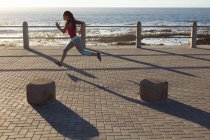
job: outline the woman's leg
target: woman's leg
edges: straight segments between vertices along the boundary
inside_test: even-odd
[[[68,45],[67,45],[63,51],[63,54],[60,62],[63,63],[64,60],[68,51],[74,47],[74,44],[71,40]]]
[[[97,57],[101,62],[101,56],[99,52],[95,52],[84,49],[84,48],[80,39],[79,37],[78,39],[77,39],[73,41],[75,46],[80,53],[85,56],[97,56]]]
[[[55,62],[57,65],[62,66],[63,64],[63,62],[65,58],[67,53],[70,49],[74,47],[74,44],[71,40],[68,45],[67,45],[63,51],[62,57],[60,63],[59,61]]]

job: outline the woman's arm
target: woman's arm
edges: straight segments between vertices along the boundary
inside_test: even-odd
[[[80,24],[81,25],[85,23],[83,21],[75,20],[76,24]]]
[[[59,23],[57,22],[56,21],[56,26],[62,33],[66,33],[67,27],[68,26],[67,23],[65,24],[64,28],[61,28]]]
[[[85,24],[85,22],[77,20],[75,20],[76,24],[79,24],[80,25],[80,29],[78,30],[78,34],[81,34],[82,29],[83,31],[83,26],[81,25]]]

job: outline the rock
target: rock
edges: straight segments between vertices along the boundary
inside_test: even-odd
[[[166,99],[168,96],[168,82],[155,79],[143,79],[140,83],[140,96],[143,101],[149,101],[147,102],[154,101],[158,101]]]
[[[135,45],[137,43],[133,42],[117,42],[116,45]]]
[[[26,90],[27,100],[29,104],[37,105],[41,105],[46,104],[52,102],[56,100],[56,91],[55,82],[50,80],[44,79],[38,79],[36,80],[30,81],[26,86]]]

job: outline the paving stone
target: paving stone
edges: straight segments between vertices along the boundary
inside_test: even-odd
[[[30,51],[19,49],[0,49],[0,135],[0,139],[32,139],[36,140],[41,139],[45,140],[84,139],[103,140],[115,139],[130,140],[169,139],[196,139],[209,140],[210,138],[210,78],[210,46],[201,46],[195,49],[190,49],[186,47],[168,47],[146,46],[138,50],[132,46],[108,46],[105,48],[98,45],[95,49],[100,50],[102,54],[102,62],[100,62],[94,57],[83,57],[77,52],[75,48],[71,50],[65,60],[65,66],[59,67],[52,62],[56,59],[60,59],[63,47],[34,47]],[[26,98],[26,86],[29,81],[41,78],[52,79],[56,84],[56,95],[57,101],[51,104],[35,107],[28,104]],[[167,80],[169,84],[169,97],[165,101],[150,103],[142,102],[138,96],[139,90],[139,81],[150,78]]]

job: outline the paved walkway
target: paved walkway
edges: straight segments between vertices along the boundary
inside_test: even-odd
[[[170,48],[145,47],[141,49],[126,46],[119,48],[115,47],[99,48],[103,55],[103,60],[101,63],[94,57],[82,57],[73,49],[68,55],[65,66],[61,68],[51,62],[55,59],[59,59],[62,52],[61,47],[55,47],[43,48],[39,47],[28,50],[29,51],[16,48],[0,49],[0,140],[7,139],[50,139],[77,139],[110,140],[114,139],[118,140],[161,139],[167,139],[210,140],[210,46],[205,46],[195,49],[191,49],[182,47]],[[58,102],[49,105],[33,107],[27,103],[25,87],[28,81],[37,78],[48,78],[56,81]],[[143,102],[138,98],[139,86],[139,81],[145,78],[157,78],[169,81],[169,99],[160,103],[147,103]]]

